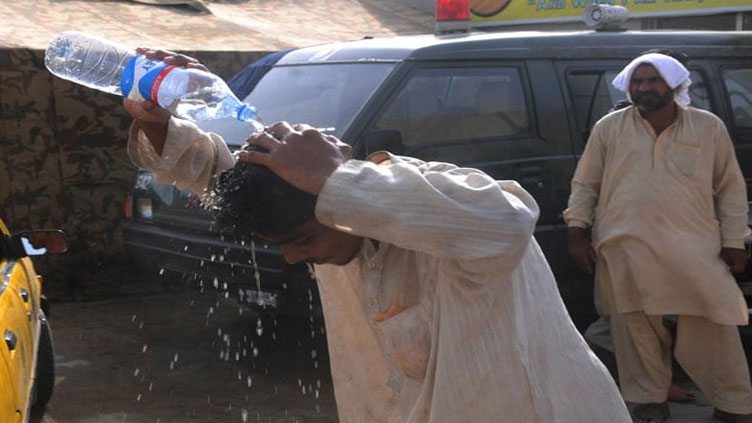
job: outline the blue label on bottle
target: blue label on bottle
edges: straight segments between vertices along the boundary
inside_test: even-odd
[[[133,86],[135,75],[135,67],[136,63],[139,59],[144,57],[141,55],[136,55],[128,62],[122,73],[121,77],[121,81],[120,85],[121,93],[124,97],[128,97],[130,93]]]
[[[167,65],[160,61],[154,61],[150,60],[145,62],[141,65],[141,71],[145,72],[138,82],[138,90],[141,96],[146,99],[157,102],[157,98],[153,98],[152,87],[154,83],[160,74],[169,65]]]

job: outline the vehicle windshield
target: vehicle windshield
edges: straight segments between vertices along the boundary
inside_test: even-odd
[[[292,123],[304,123],[323,130],[328,134],[341,137],[354,118],[376,89],[393,69],[396,63],[359,63],[318,64],[278,66],[268,72],[244,101],[256,107],[260,117],[266,125],[282,120]]]

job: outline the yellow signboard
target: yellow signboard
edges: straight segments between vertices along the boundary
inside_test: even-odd
[[[472,20],[475,26],[486,26],[549,22],[562,22],[579,21],[585,8],[592,4],[598,4],[622,6],[628,9],[630,16],[635,18],[652,17],[666,17],[752,11],[752,0],[471,0]]]

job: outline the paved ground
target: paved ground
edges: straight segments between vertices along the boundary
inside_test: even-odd
[[[325,345],[320,321],[308,319],[277,321],[257,316],[215,291],[201,293],[185,286],[173,292],[156,292],[146,284],[130,285],[114,299],[86,302],[53,302],[51,320],[56,350],[56,390],[44,416],[37,416],[33,421],[46,423],[143,422],[179,423],[210,422],[334,422],[336,416]]]
[[[130,283],[104,300],[53,303],[51,320],[55,339],[57,372],[55,394],[44,415],[35,417],[34,423],[131,423],[266,422],[313,423],[336,422],[336,413],[321,322],[319,318],[283,319],[262,318],[259,328],[259,317],[216,291],[199,292],[187,286],[172,287],[172,292],[148,283]],[[672,404],[673,423],[714,423],[710,405],[701,397],[693,404]]]

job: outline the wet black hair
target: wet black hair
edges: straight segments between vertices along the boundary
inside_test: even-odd
[[[219,231],[241,237],[257,235],[268,239],[282,237],[290,234],[313,217],[317,197],[294,187],[282,179],[267,167],[246,162],[238,161],[236,165],[220,174],[212,190],[211,210],[215,226]]]

